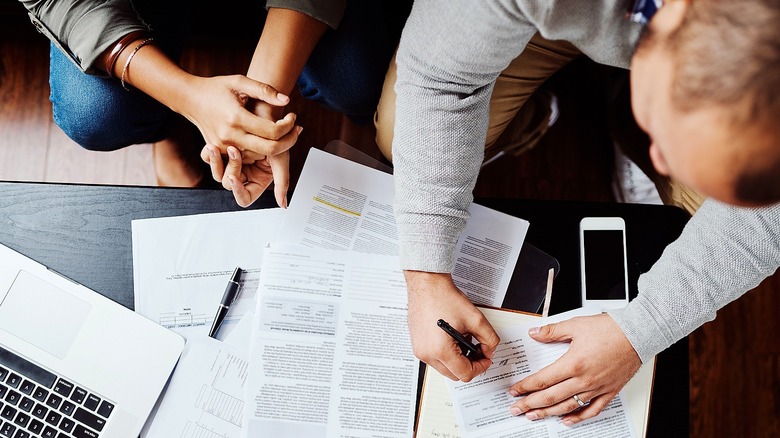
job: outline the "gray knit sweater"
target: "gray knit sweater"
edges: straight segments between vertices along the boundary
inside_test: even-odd
[[[452,272],[455,244],[465,225],[473,189],[482,162],[490,96],[496,77],[522,50],[537,31],[548,39],[569,41],[596,62],[627,68],[641,27],[625,20],[626,1],[533,0],[417,0],[404,30],[397,57],[398,70],[395,132],[393,150],[395,173],[395,209],[399,232],[402,269],[432,272]],[[611,313],[644,362],[706,321],[713,319],[717,309],[744,293],[774,271],[780,263],[780,239],[776,239],[780,208],[757,210],[737,209],[708,201],[692,221],[678,242],[670,246],[656,266],[639,280],[640,296],[625,309]]]

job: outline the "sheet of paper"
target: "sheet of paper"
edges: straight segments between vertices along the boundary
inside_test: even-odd
[[[311,149],[297,185],[280,238],[279,242],[296,243],[319,248],[345,250],[373,254],[398,255],[398,240],[392,205],[394,195],[393,176],[316,149]],[[453,274],[454,281],[475,303],[499,307],[503,301],[529,225],[527,221],[498,212],[473,203],[470,209],[470,218],[456,248],[456,264]]]
[[[244,270],[239,294],[219,332],[220,338],[226,336],[246,312],[254,309],[263,249],[277,237],[284,218],[284,209],[265,209],[235,212],[137,220],[132,221],[135,311],[185,337],[207,333],[213,320],[216,310],[231,274],[238,265]]]
[[[248,393],[246,436],[367,437],[408,437],[412,434],[419,363],[411,351],[406,319],[406,287],[395,257],[318,250],[297,245],[274,245],[265,252],[261,276],[261,293],[258,298],[251,357],[251,368]]]
[[[244,351],[249,351],[251,347],[252,331],[254,323],[254,308],[253,310],[248,311],[227,335],[222,338],[223,342],[230,344]]]
[[[428,368],[425,377],[424,392],[420,408],[420,416],[418,420],[417,437],[458,438],[462,436],[455,417],[452,399],[448,386],[449,379],[443,376],[432,368]],[[486,308],[479,308],[487,316],[493,326],[497,330],[509,327],[515,326],[520,322],[526,321],[533,323],[542,320],[538,315],[516,313]]]
[[[147,438],[198,438],[205,437],[240,438],[245,411],[244,400],[244,393],[249,370],[248,351],[203,335],[190,337],[173,375],[153,415],[147,423],[143,436]]]
[[[464,434],[456,419],[452,396],[448,386],[450,381],[434,370],[429,369],[426,373],[417,431],[417,437],[457,438],[472,435]],[[621,393],[622,401],[629,406],[630,423],[637,436],[643,436],[646,428],[646,422],[649,406],[654,364],[654,360],[643,365]],[[543,320],[536,316],[482,308],[482,310],[499,333],[511,327],[522,327],[519,332],[527,334],[527,328],[565,319],[583,314],[592,314],[592,310],[578,310],[562,314]],[[508,413],[509,402],[499,413]],[[502,340],[507,338],[502,334]]]

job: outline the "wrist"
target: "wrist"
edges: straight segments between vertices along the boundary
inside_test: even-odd
[[[116,70],[119,58],[126,49],[137,41],[147,39],[150,37],[147,31],[134,31],[127,34],[115,42],[113,46],[104,52],[99,59],[98,65],[103,65],[104,71],[112,78],[117,77],[115,72]]]
[[[439,289],[443,286],[455,286],[450,273],[441,273],[409,270],[405,270],[404,273],[405,278],[409,292],[425,290]]]
[[[191,102],[199,97],[198,91],[193,90],[197,87],[199,77],[189,74],[171,60],[167,56],[160,48],[153,44],[147,44],[136,52],[127,68],[117,74],[124,75],[124,82],[131,85],[178,113],[192,120],[186,112],[193,107]],[[128,58],[135,48],[143,42],[143,40],[132,43],[122,54],[117,62],[117,69],[124,68]]]
[[[199,88],[200,84],[205,78],[190,74],[182,69],[178,75],[177,86],[170,88],[161,101],[164,104],[173,111],[183,116],[194,123],[193,117],[189,113],[189,109],[198,108],[196,101],[201,95],[196,89]]]

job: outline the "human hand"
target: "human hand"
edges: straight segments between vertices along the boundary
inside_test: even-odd
[[[238,75],[206,78],[191,76],[189,80],[190,85],[188,99],[179,112],[199,128],[207,143],[218,148],[221,154],[227,154],[227,146],[235,146],[240,152],[243,160],[249,163],[285,153],[294,145],[300,132],[295,125],[296,115],[291,112],[280,119],[270,119],[253,114],[247,107],[250,101],[261,101],[270,106],[281,107],[289,103],[289,97],[276,91],[272,86]]]
[[[639,357],[622,331],[607,313],[595,316],[579,317],[541,327],[538,332],[529,331],[530,337],[541,342],[571,342],[569,350],[555,362],[532,375],[511,386],[509,392],[514,396],[527,395],[509,407],[513,415],[525,414],[528,419],[535,420],[554,415],[563,417],[563,422],[567,427],[595,416],[614,398],[641,366]],[[581,410],[575,395],[587,404]]]
[[[487,370],[492,363],[491,359],[499,342],[499,338],[485,317],[453,283],[451,275],[416,271],[405,271],[408,293],[408,322],[413,350],[416,356],[448,378],[467,382]],[[443,319],[459,332],[472,334],[479,342],[481,350],[485,358],[473,362],[464,356],[456,342],[437,326],[438,319]]]
[[[274,180],[275,184],[274,190],[277,203],[282,209],[287,207],[287,193],[289,181],[289,152],[286,151],[273,157],[265,157],[247,164],[243,163],[241,153],[233,146],[227,147],[228,162],[226,167],[219,149],[212,145],[206,144],[201,153],[201,158],[210,165],[212,176],[215,180],[221,182],[224,188],[231,190],[238,205],[245,207],[251,205]],[[300,133],[301,127],[297,127]]]

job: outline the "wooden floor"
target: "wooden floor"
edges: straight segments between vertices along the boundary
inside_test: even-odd
[[[780,309],[780,280],[776,275],[741,299],[722,310],[715,322],[707,324],[690,337],[691,436],[754,437],[780,436],[780,319],[775,315]],[[48,46],[46,41],[23,25],[21,31],[0,21],[0,180],[68,182],[131,185],[154,185],[150,145],[137,145],[116,152],[98,153],[83,150],[65,136],[51,120],[51,106],[48,100]],[[485,169],[476,189],[477,196],[610,201],[609,179],[611,154],[610,143],[598,109],[587,94],[588,85],[574,73],[557,80],[563,112],[560,121],[553,127],[539,147],[520,158],[504,158]],[[306,102],[295,102],[292,107],[305,129],[293,152],[291,168],[294,176],[300,171],[307,149],[340,138],[370,154],[378,156],[369,127],[357,129],[338,115]],[[182,62],[190,71],[202,74],[237,73],[245,70],[248,57],[247,48],[202,44],[186,53]]]

